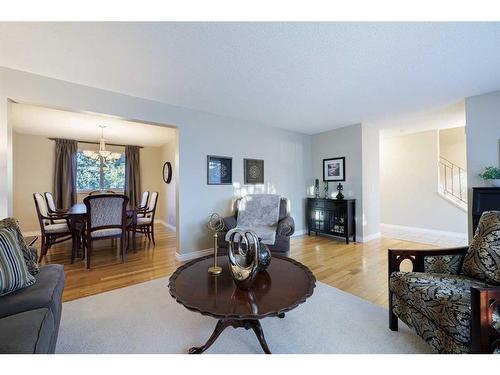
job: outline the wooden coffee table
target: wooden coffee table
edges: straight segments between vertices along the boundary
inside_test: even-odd
[[[213,263],[213,256],[207,256],[196,259],[181,266],[171,275],[169,282],[169,290],[172,297],[189,310],[218,319],[214,332],[203,346],[193,347],[189,350],[189,354],[201,354],[213,344],[226,327],[253,329],[266,355],[271,353],[265,340],[264,333],[259,320],[268,317],[277,317],[284,318],[286,312],[296,307],[313,294],[316,280],[311,271],[304,265],[292,259],[280,256],[273,255],[271,263],[267,270],[259,273],[251,290],[246,291],[236,288],[229,270],[227,256],[218,256],[218,263],[223,269],[223,273],[217,276],[208,274],[207,270]]]

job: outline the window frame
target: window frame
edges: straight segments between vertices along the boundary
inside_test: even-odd
[[[106,188],[104,185],[105,181],[104,174],[104,158],[101,156],[99,156],[99,187],[96,189],[78,189],[78,183],[76,187],[77,193],[82,193],[89,193],[96,190],[108,190],[113,191],[117,193],[124,193],[124,188]],[[88,150],[79,149],[78,148],[77,153],[82,153]],[[76,168],[76,172],[78,175],[78,160],[77,163]],[[120,154],[124,155],[125,153],[124,152],[120,152]]]

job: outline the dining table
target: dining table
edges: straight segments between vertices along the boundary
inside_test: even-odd
[[[87,209],[84,203],[79,202],[74,204],[66,213],[69,218],[69,222],[72,239],[72,248],[71,263],[73,264],[78,252],[79,244],[80,243],[79,236],[85,236],[85,228],[87,216]],[[130,225],[132,228],[132,246],[134,253],[136,250],[136,237],[137,215],[139,209],[129,205],[126,208],[127,218],[131,219]],[[82,260],[85,256],[85,249],[82,242],[83,253]]]

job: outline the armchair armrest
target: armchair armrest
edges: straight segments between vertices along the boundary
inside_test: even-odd
[[[452,256],[457,255],[464,256],[469,248],[465,245],[464,247],[433,249],[388,249],[388,271],[389,275],[393,272],[399,271],[401,262],[406,259],[408,259],[412,262],[414,272],[424,272],[424,257],[447,256]]]
[[[223,218],[224,228],[222,232],[226,232],[236,227],[237,223],[236,217],[234,216],[228,216],[230,217],[225,217]]]
[[[483,288],[471,287],[471,349],[472,353],[491,353],[500,348],[500,321],[493,321],[495,311],[499,320],[500,320],[500,286]]]
[[[290,216],[286,216],[286,217],[279,221],[278,223],[277,230],[277,234],[281,236],[284,236],[288,237],[292,236],[295,230],[295,226],[294,219]]]

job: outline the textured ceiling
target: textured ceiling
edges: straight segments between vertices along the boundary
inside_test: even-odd
[[[359,122],[390,123],[392,118],[438,112],[455,105],[466,97],[500,89],[500,23],[0,23],[0,65],[16,69],[222,115],[276,126],[310,134]]]

